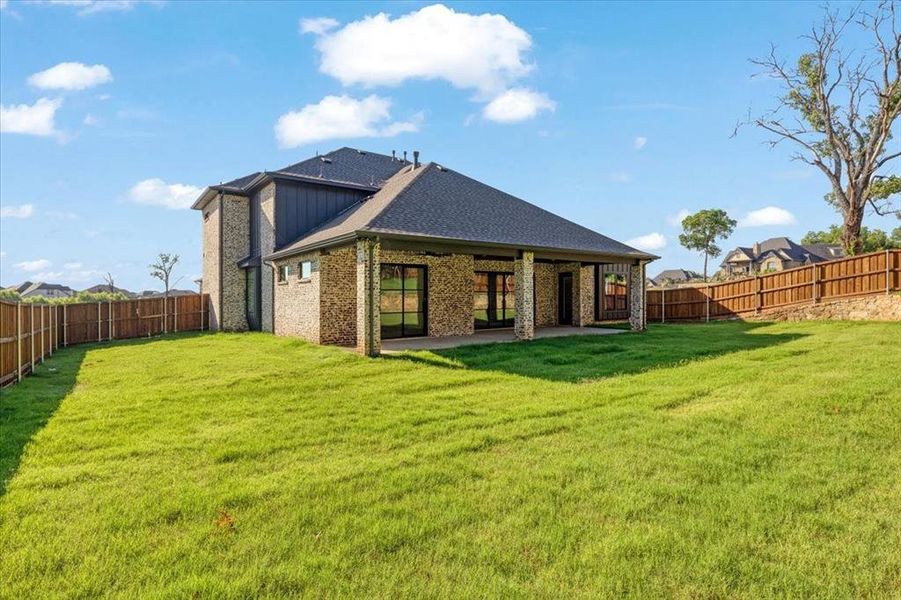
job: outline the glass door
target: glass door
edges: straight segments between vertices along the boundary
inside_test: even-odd
[[[505,327],[513,327],[515,318],[515,279],[514,274],[490,272],[476,272],[474,276],[474,324],[476,329],[481,329]]]
[[[427,329],[426,321],[427,311],[427,271],[425,266],[392,264],[383,264],[381,268],[380,287],[380,315],[381,337],[385,339],[426,335]]]

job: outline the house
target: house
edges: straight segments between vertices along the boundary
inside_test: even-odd
[[[721,266],[721,273],[725,276],[741,276],[759,272],[771,272],[838,259],[845,256],[842,246],[823,244],[799,245],[785,237],[775,237],[755,244],[751,247],[738,247],[728,253]]]
[[[644,299],[645,265],[658,257],[635,249],[436,163],[421,164],[415,151],[412,160],[343,147],[276,171],[254,173],[204,190],[193,206],[203,217],[203,291],[211,296],[210,327],[225,330],[260,330],[300,337],[316,343],[355,346],[364,354],[378,354],[382,339],[413,336],[459,336],[490,328],[511,328],[519,339],[532,339],[536,327],[567,325],[576,327],[611,318],[629,318],[634,329],[645,327]],[[609,288],[614,301],[603,302]]]
[[[682,269],[671,269],[663,271],[650,280],[653,286],[661,286],[688,283],[694,281],[703,281],[703,275],[693,271]]]
[[[75,294],[75,290],[69,287],[64,285],[41,282],[34,282],[26,281],[19,285],[11,288],[18,292],[21,298],[36,297],[43,297],[48,299],[57,298],[68,297]]]
[[[109,284],[98,284],[82,290],[87,293],[108,293],[112,291],[114,293],[120,293],[129,298],[134,297],[136,294],[125,289],[113,286],[111,291]]]

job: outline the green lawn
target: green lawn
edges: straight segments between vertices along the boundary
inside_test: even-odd
[[[55,354],[38,373],[0,396],[0,519],[0,597],[101,596],[180,598],[317,597],[744,597],[899,597],[901,574],[901,323],[740,324],[653,326],[647,334],[588,336],[367,359],[348,352],[260,334],[177,335],[157,340],[68,349]]]

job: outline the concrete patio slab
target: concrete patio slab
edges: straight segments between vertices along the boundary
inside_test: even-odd
[[[412,350],[436,350],[452,348],[462,346],[512,342],[516,341],[513,329],[499,329],[495,330],[483,330],[469,336],[427,337],[382,340],[382,353],[389,354]],[[584,335],[609,335],[623,333],[627,330],[608,328],[559,326],[535,329],[535,339]]]

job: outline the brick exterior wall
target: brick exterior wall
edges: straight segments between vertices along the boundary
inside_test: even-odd
[[[356,246],[347,246],[323,251],[319,258],[320,262],[319,275],[320,290],[326,290],[320,296],[320,343],[351,346],[356,344],[356,329],[357,325],[356,312]],[[314,274],[316,268],[314,263]]]
[[[204,292],[210,294],[210,330],[247,331],[245,304],[245,289],[246,283],[244,270],[237,266],[237,262],[247,255],[249,244],[249,200],[245,197],[228,195],[209,201],[203,210],[203,280]]]
[[[257,193],[260,204],[260,230],[259,235],[261,256],[267,256],[275,250],[275,183],[269,183]],[[263,262],[260,269],[261,289],[261,327],[263,331],[273,332],[273,310],[274,270]]]
[[[549,327],[556,326],[558,317],[557,302],[557,288],[558,284],[557,271],[555,265],[548,263],[534,263],[535,283],[535,327]]]
[[[357,351],[365,355],[374,356],[379,354],[381,349],[381,336],[379,324],[380,290],[380,278],[381,250],[379,241],[361,239],[356,241],[356,261],[355,265],[356,281],[356,311]]]
[[[274,333],[278,335],[299,337],[314,343],[321,343],[321,312],[320,308],[321,288],[321,280],[320,257],[318,251],[275,261],[276,269],[281,266],[290,265],[293,272],[285,283],[277,282],[272,286],[274,302]],[[311,277],[307,280],[300,280],[299,263],[308,260],[312,262]]]
[[[448,336],[469,335],[474,332],[473,307],[473,278],[474,270],[474,261],[472,255],[454,255],[432,256],[413,252],[385,250],[381,255],[381,263],[426,265],[428,273],[428,323],[428,336]],[[513,272],[513,262],[503,263],[506,268],[496,270]]]
[[[214,331],[220,329],[221,316],[220,311],[220,292],[221,292],[219,267],[221,258],[220,245],[220,226],[221,214],[219,197],[207,202],[202,211],[202,291],[210,296],[209,315],[209,329]]]

